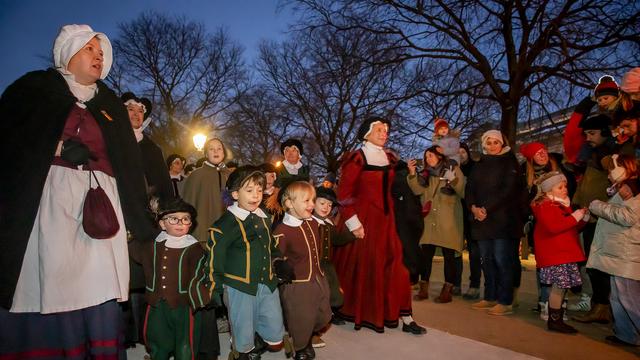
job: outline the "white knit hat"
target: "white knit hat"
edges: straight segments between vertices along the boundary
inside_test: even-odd
[[[481,138],[482,146],[485,147],[486,141],[490,138],[496,139],[497,140],[502,144],[504,145],[504,140],[502,134],[499,130],[489,130],[484,133],[483,134]]]
[[[112,47],[108,38],[104,33],[96,32],[88,25],[81,25],[71,24],[62,27],[54,43],[53,51],[54,65],[60,71],[68,74],[67,66],[71,58],[84,46],[93,38],[97,36],[103,51],[103,65],[100,79],[106,78],[111,68],[113,59]]]
[[[561,172],[554,171],[547,173],[540,177],[539,181],[540,190],[546,193],[550,191],[554,186],[563,181],[566,182],[567,178]]]

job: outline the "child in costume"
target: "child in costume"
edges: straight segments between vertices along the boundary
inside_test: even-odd
[[[567,179],[561,172],[553,171],[540,176],[537,182],[540,192],[530,205],[536,220],[534,231],[534,236],[536,240],[536,264],[540,271],[540,280],[542,284],[553,285],[549,297],[547,326],[549,330],[564,333],[577,333],[576,329],[564,323],[563,317],[564,313],[562,305],[567,289],[582,284],[579,268],[577,263],[586,260],[579,241],[579,230],[585,225],[589,215],[585,208],[572,211],[567,186]]]
[[[342,306],[344,299],[341,290],[335,267],[331,261],[332,250],[333,246],[340,246],[355,240],[355,237],[349,232],[338,233],[331,216],[337,203],[337,197],[334,191],[324,186],[316,187],[316,196],[313,217],[319,224],[319,232],[322,252],[320,264],[329,285],[330,291],[330,305],[333,311],[338,309]],[[312,340],[312,344],[314,348],[323,347],[326,345],[317,333]],[[332,324],[341,325],[346,322],[338,317],[332,317]]]
[[[284,184],[278,195],[281,205],[286,211],[282,223],[275,228],[274,233],[283,257],[290,264],[294,271],[295,277],[291,284],[282,284],[282,306],[286,321],[289,334],[293,340],[296,360],[315,359],[315,352],[311,343],[312,334],[322,330],[330,322],[332,314],[329,301],[330,295],[329,285],[321,265],[322,251],[319,229],[319,223],[312,216],[315,205],[315,190],[311,184],[305,181],[294,181]]]
[[[293,277],[292,270],[280,256],[280,252],[271,233],[271,222],[269,216],[260,208],[266,179],[260,168],[253,166],[238,167],[230,176],[226,186],[235,201],[209,229],[208,254],[205,271],[207,277],[199,279],[197,283],[206,283],[213,301],[217,303],[222,295],[228,311],[233,346],[232,359],[256,359],[265,351],[279,351],[283,346],[284,328],[278,288],[278,279],[290,282]]]
[[[146,289],[147,312],[144,328],[145,342],[153,359],[168,359],[173,355],[176,360],[191,359],[197,353],[199,341],[200,313],[194,311],[198,306],[191,302],[193,294],[189,292],[189,286],[193,278],[197,276],[197,269],[206,254],[195,238],[188,233],[196,219],[196,209],[179,198],[169,198],[161,202],[156,212],[159,226],[163,231],[156,237],[155,241],[137,246],[131,244],[131,253],[133,258],[142,264],[145,277]]]

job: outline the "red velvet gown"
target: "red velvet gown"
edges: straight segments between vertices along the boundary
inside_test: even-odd
[[[387,166],[379,166],[367,165],[363,151],[357,151],[348,155],[342,167],[338,190],[338,200],[341,205],[341,226],[356,213],[365,230],[365,237],[342,247],[336,247],[333,259],[344,295],[344,304],[337,314],[341,317],[355,323],[355,328],[367,327],[379,332],[384,332],[384,326],[397,328],[399,316],[411,315],[411,292],[409,274],[403,263],[402,254],[402,245],[396,231],[392,198],[390,192],[396,160],[394,156],[387,153],[391,164]]]

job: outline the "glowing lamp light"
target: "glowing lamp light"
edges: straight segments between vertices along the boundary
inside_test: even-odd
[[[204,147],[205,143],[207,139],[207,136],[203,134],[199,133],[193,136],[193,141],[195,146],[198,151],[202,151]]]
[[[279,168],[282,164],[282,162],[281,161],[277,161],[275,165],[276,168]]]

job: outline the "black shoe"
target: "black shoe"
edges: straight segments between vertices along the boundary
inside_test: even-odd
[[[331,323],[335,325],[343,325],[347,323],[342,319],[339,317],[334,315],[333,317],[332,315]]]
[[[414,321],[413,321],[408,325],[404,323],[403,322],[402,331],[404,332],[413,333],[411,334],[419,335],[426,334],[427,332],[426,328],[420,326]]]
[[[296,352],[294,356],[294,360],[309,360],[314,359],[306,352],[306,348]]]
[[[263,354],[267,351],[268,347],[268,344],[262,339],[258,333],[255,333],[254,342],[254,349],[250,352],[254,353]]]
[[[309,357],[309,359],[315,359],[316,355],[315,351],[311,343],[302,351],[306,352]]]
[[[618,338],[615,335],[605,336],[605,340],[615,345],[624,346],[634,347],[638,347],[639,345],[632,344],[622,340]]]

